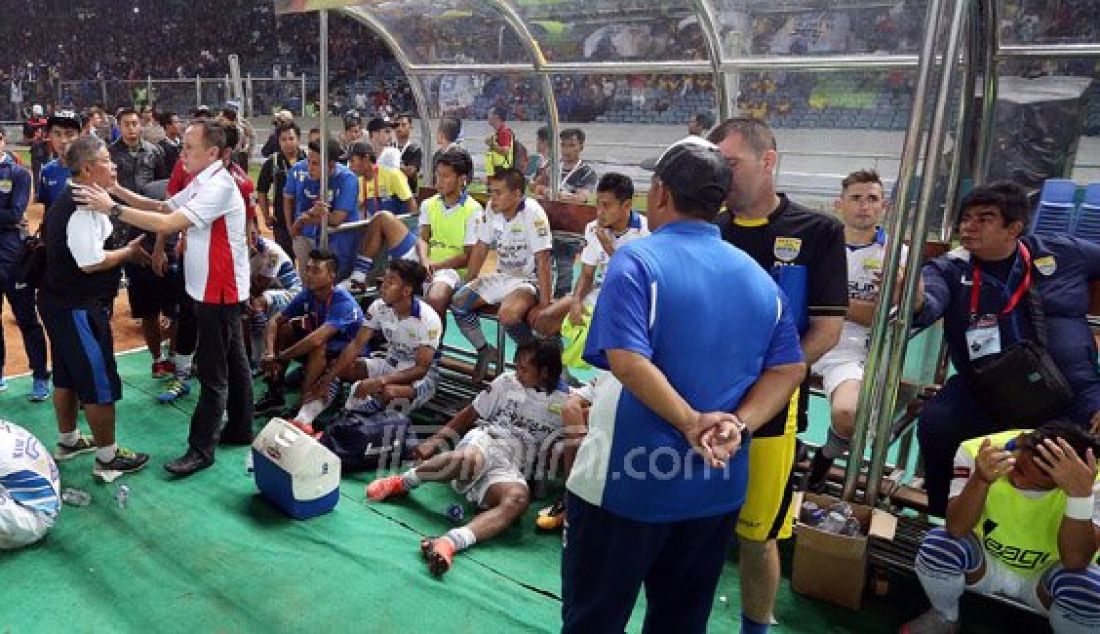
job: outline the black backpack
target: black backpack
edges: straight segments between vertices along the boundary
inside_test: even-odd
[[[371,414],[346,410],[341,412],[331,421],[320,438],[320,443],[337,455],[345,473],[375,470],[380,468],[395,468],[401,463],[416,444],[416,439],[409,418],[403,414],[388,410]]]

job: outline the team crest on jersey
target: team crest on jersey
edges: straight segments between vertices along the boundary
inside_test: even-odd
[[[1036,268],[1043,276],[1050,276],[1055,273],[1057,267],[1055,259],[1052,255],[1048,255],[1036,259],[1034,262]]]
[[[802,244],[802,240],[798,238],[784,237],[776,237],[773,247],[773,254],[779,260],[785,262],[791,262],[799,255]]]

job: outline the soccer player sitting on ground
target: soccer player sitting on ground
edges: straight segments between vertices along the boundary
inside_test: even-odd
[[[499,306],[498,316],[500,325],[519,346],[529,342],[534,336],[530,324],[550,305],[553,288],[551,261],[552,237],[546,213],[538,203],[524,195],[526,187],[523,175],[513,167],[497,170],[490,178],[490,204],[478,229],[478,241],[470,255],[468,271],[469,282],[454,294],[451,305],[458,326],[477,352],[477,359],[472,377],[475,383],[485,379],[489,361],[498,353],[486,340],[476,312],[486,306]],[[490,248],[496,249],[497,269],[494,274],[477,278]]]
[[[380,288],[380,297],[371,304],[366,313],[366,317],[355,338],[327,367],[314,384],[306,384],[302,406],[292,422],[308,433],[313,433],[312,423],[331,402],[331,386],[338,381],[354,381],[344,409],[372,414],[388,407],[411,411],[420,407],[433,397],[438,379],[438,366],[435,361],[441,334],[440,318],[429,305],[419,299],[427,273],[419,263],[407,260],[394,260],[389,263]],[[379,356],[361,356],[376,333],[382,334],[387,342],[386,352]]]
[[[359,239],[353,272],[341,285],[349,290],[361,291],[366,287],[367,277],[374,265],[374,260],[385,246],[391,259],[418,260],[417,237],[394,213],[399,209],[392,203],[400,202],[401,213],[416,214],[415,201],[409,188],[407,179],[400,170],[378,165],[374,150],[368,142],[360,140],[352,144],[348,150],[348,168],[359,177],[359,194],[360,216],[371,220]]]
[[[461,148],[451,148],[441,154],[436,162],[435,183],[437,194],[422,202],[419,219],[419,229],[421,260],[428,263],[431,281],[425,300],[443,317],[457,287],[467,279],[467,265],[477,240],[477,228],[483,217],[483,209],[479,202],[467,194],[466,187],[472,177],[473,165],[469,154]]]
[[[264,350],[264,335],[268,322],[277,314],[283,310],[302,289],[302,282],[294,265],[289,256],[278,243],[263,237],[260,232],[256,214],[250,214],[248,221],[251,278],[249,308],[246,318],[251,336],[251,359],[253,367],[259,367],[259,362]]]
[[[304,279],[305,288],[268,324],[265,334],[265,347],[261,363],[269,390],[255,405],[256,415],[271,414],[285,408],[285,372],[290,360],[302,359],[304,370],[303,386],[313,386],[324,371],[329,361],[338,356],[355,337],[363,321],[362,311],[354,298],[345,290],[335,286],[338,265],[335,255],[327,251],[315,250],[309,254]],[[335,382],[329,388],[332,392],[328,400],[332,400],[339,385]]]
[[[578,282],[571,295],[557,300],[538,315],[534,323],[535,330],[540,336],[549,337],[562,333],[573,340],[569,347],[583,350],[589,324],[608,262],[618,247],[649,234],[646,218],[632,210],[634,190],[631,179],[618,173],[606,173],[600,180],[597,187],[597,218],[585,227],[585,247],[581,254],[582,270]]]
[[[561,367],[560,350],[553,342],[532,340],[519,347],[515,355],[516,371],[500,375],[441,430],[415,449],[416,457],[425,461],[403,474],[378,479],[367,486],[366,494],[374,502],[407,493],[424,482],[451,482],[453,489],[484,510],[464,526],[450,530],[442,537],[422,539],[421,549],[430,571],[437,576],[447,572],[452,565],[454,553],[498,535],[524,514],[531,500],[525,474],[561,427],[561,411],[568,394],[560,380]],[[451,435],[465,434],[454,450],[431,456]]]
[[[1050,625],[1057,634],[1100,632],[1100,568],[1095,561],[1100,540],[1100,508],[1095,491],[1100,484],[1096,460],[1100,439],[1072,423],[1059,421],[1046,424],[1033,431],[1006,431],[962,442],[955,456],[945,526],[931,529],[922,542],[916,558],[916,573],[933,607],[900,629],[905,634],[947,634],[960,631],[958,602],[965,589],[1010,597],[1049,617]]]

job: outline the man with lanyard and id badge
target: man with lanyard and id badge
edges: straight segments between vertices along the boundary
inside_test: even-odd
[[[957,372],[923,408],[917,434],[926,463],[926,486],[931,514],[944,516],[954,457],[960,443],[967,439],[1029,425],[1033,427],[1058,417],[1095,432],[1100,428],[1100,373],[1097,366],[1097,348],[1086,318],[1090,282],[1100,279],[1100,245],[1067,236],[1022,236],[1029,223],[1029,205],[1025,190],[1012,182],[1000,182],[976,188],[962,200],[959,227],[961,247],[925,264],[915,306],[914,326],[925,327],[942,318],[949,355]],[[987,385],[988,369],[1027,342],[1050,362],[1007,377],[998,385]],[[1034,402],[1057,392],[1056,385],[1064,385],[1065,400],[1037,416],[1045,420],[1017,421],[1015,411],[1026,407],[1021,398]],[[1010,383],[1028,380],[1046,374],[1023,390],[1005,390]],[[1060,377],[1048,379],[1050,365]]]

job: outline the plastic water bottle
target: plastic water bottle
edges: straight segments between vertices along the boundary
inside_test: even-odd
[[[84,507],[89,505],[92,499],[90,493],[80,489],[69,487],[62,489],[61,497],[65,505]]]
[[[446,513],[447,517],[452,523],[459,524],[464,520],[464,508],[461,504],[453,503],[448,506]]]
[[[125,510],[128,506],[130,499],[130,489],[126,484],[119,487],[116,493],[116,500],[120,509]]]
[[[804,501],[801,506],[799,520],[804,525],[814,527],[818,526],[824,519],[826,515],[826,511],[817,504],[811,501]]]
[[[840,532],[840,534],[853,537],[860,536],[862,533],[862,528],[858,519],[854,516],[847,519],[844,526]]]
[[[245,475],[251,475],[254,470],[254,466],[252,450],[250,449],[246,453],[244,462],[245,470]]]
[[[842,514],[836,511],[829,510],[825,518],[815,527],[819,530],[835,534],[839,534],[844,527],[847,520]]]

